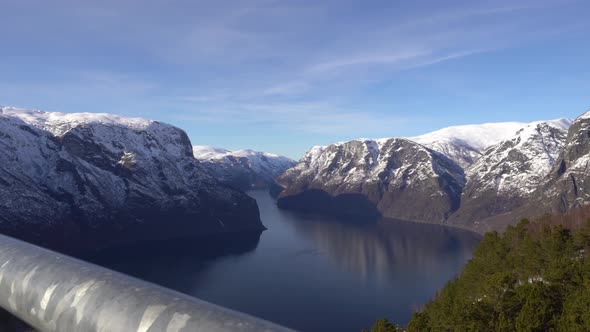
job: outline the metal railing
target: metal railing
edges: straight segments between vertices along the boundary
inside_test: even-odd
[[[213,332],[222,331],[292,331],[281,326],[190,297],[180,293],[116,272],[5,236],[0,234],[0,306],[40,332],[82,332],[86,331],[107,332],[162,332],[201,331]]]

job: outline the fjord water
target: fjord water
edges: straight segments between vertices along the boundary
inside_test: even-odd
[[[267,192],[254,191],[249,194],[257,200],[263,222],[268,229],[260,235],[189,241],[188,245],[161,244],[134,254],[109,254],[95,259],[98,263],[114,269],[194,296],[204,300],[247,313],[302,331],[357,331],[370,327],[376,319],[388,317],[403,325],[408,322],[413,311],[425,303],[456,274],[470,257],[480,237],[470,232],[440,226],[399,221],[337,220],[324,217],[305,215],[279,210]]]

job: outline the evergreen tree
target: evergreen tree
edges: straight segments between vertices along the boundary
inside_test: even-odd
[[[513,227],[508,227],[504,234],[493,232],[486,234],[474,252],[473,258],[467,263],[459,277],[450,281],[421,312],[415,312],[405,331],[590,331],[590,236],[590,220],[582,227],[574,232],[561,226],[534,225],[525,219]],[[376,323],[371,332],[403,331],[399,327],[382,319]]]

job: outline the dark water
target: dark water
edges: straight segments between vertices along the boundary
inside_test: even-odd
[[[301,331],[359,331],[370,326],[376,319],[387,317],[401,324],[407,323],[413,310],[424,304],[451,278],[455,275],[470,257],[479,237],[469,232],[432,225],[395,221],[373,222],[362,220],[344,222],[316,216],[309,216],[278,210],[273,199],[264,191],[249,192],[258,201],[262,220],[268,229],[260,235],[236,238],[222,238],[154,245],[149,248],[110,255],[97,258],[100,264],[217,304],[248,313]]]

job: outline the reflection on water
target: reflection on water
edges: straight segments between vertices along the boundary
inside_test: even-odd
[[[373,223],[354,223],[310,217],[291,224],[298,233],[313,240],[316,248],[330,258],[333,263],[348,272],[357,274],[362,279],[376,279],[380,282],[389,282],[409,277],[418,283],[422,281],[427,282],[433,273],[453,274],[456,270],[456,266],[461,264],[470,258],[477,236],[468,232],[442,227],[436,225],[420,224],[395,220],[384,220]]]
[[[209,301],[273,321],[302,331],[357,331],[370,326],[375,319],[388,317],[405,324],[409,319],[413,309],[423,304],[458,271],[469,257],[478,240],[477,236],[468,232],[432,225],[395,221],[370,222],[365,220],[341,221],[279,210],[267,192],[250,192],[258,202],[263,222],[268,228],[260,237],[256,234],[244,237],[220,237],[212,239],[154,245],[103,254],[94,260],[101,264]]]
[[[251,233],[231,234],[211,237],[206,239],[178,239],[154,243],[122,247],[94,254],[81,258],[137,277],[146,280],[189,294],[199,282],[201,276],[205,274],[211,263],[219,259],[244,255],[254,251],[258,245],[261,233],[256,231]]]

